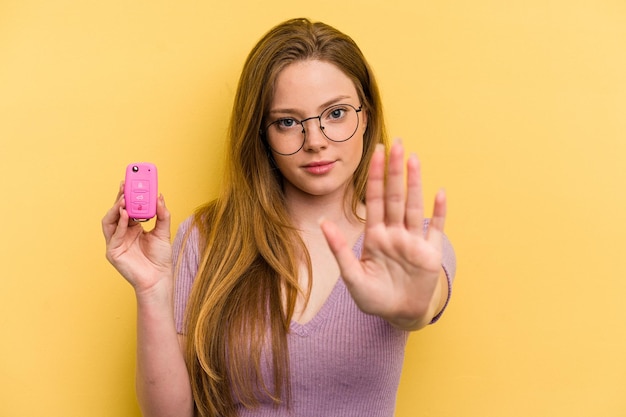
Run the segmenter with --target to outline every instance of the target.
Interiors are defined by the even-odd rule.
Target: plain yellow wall
[[[162,186],[176,226],[197,206],[215,195],[222,165],[223,141],[237,76],[250,46],[271,26],[289,17],[306,16],[332,24],[352,35],[369,58],[380,81],[392,136],[399,136],[423,159],[427,196],[443,185],[449,193],[448,233],[455,245],[459,266],[453,301],[441,322],[411,337],[398,400],[397,417],[626,416],[626,265],[626,4],[623,0],[431,1],[212,1],[158,1],[0,0],[0,170],[2,227],[0,293],[0,417],[139,416],[134,396],[134,300],[132,290],[105,260],[99,220],[112,203],[126,163],[140,159],[157,163]]]

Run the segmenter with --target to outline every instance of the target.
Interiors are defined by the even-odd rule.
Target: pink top
[[[396,395],[403,363],[405,346],[409,333],[395,328],[383,319],[361,312],[352,299],[342,279],[339,279],[328,298],[314,318],[304,325],[292,321],[288,338],[290,362],[292,403],[290,409],[275,406],[269,401],[262,401],[261,407],[251,410],[240,406],[239,417],[284,417],[288,416],[307,417],[333,416],[352,417],[391,417],[394,413]],[[198,248],[199,232],[194,229],[190,234],[179,266],[175,292],[175,313],[177,330],[182,333],[184,312],[200,259]],[[456,259],[451,245],[446,238],[444,245],[444,265],[450,288],[456,269]],[[193,222],[190,217],[180,227],[175,240],[173,253],[176,259],[182,245],[183,237]],[[361,257],[363,235],[353,247],[355,255]],[[265,378],[271,382],[270,369],[263,369]]]

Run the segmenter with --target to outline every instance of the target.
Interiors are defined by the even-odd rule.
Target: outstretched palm
[[[331,249],[336,257],[344,280],[354,300],[362,311],[383,317],[396,326],[410,329],[422,327],[433,317],[441,291],[439,276],[441,272],[443,234],[446,212],[445,194],[441,191],[437,194],[431,219],[426,233],[424,233],[424,210],[419,162],[415,155],[411,155],[407,162],[406,197],[404,178],[404,151],[400,143],[395,143],[392,147],[389,159],[387,180],[385,184],[385,155],[381,145],[372,157],[366,194],[366,207],[367,213],[362,256],[357,260],[338,228],[330,222],[323,222],[322,228]]]

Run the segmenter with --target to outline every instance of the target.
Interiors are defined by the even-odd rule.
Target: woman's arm
[[[194,408],[189,378],[180,343],[175,327],[171,301],[171,291],[161,291],[157,290],[150,294],[137,295],[137,366],[136,381],[137,397],[144,417],[192,417]]]
[[[137,397],[144,417],[192,417],[194,409],[189,379],[182,351],[180,347],[174,323],[172,299],[173,284],[172,253],[170,238],[170,215],[160,195],[157,205],[157,219],[153,230],[146,232],[140,224],[130,220],[125,208],[122,185],[118,194],[116,202],[103,218],[102,226],[107,246],[106,253],[107,258],[122,275],[134,287],[137,304],[137,366],[136,381]]]

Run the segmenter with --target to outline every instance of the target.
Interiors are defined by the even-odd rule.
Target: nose
[[[321,125],[319,116],[317,117],[312,117],[301,121],[302,127],[303,128],[302,132],[304,136],[304,145],[303,147],[305,150],[316,151],[320,149],[324,149],[328,145],[328,141],[323,132],[323,128]],[[310,122],[308,128],[304,124],[308,121]]]

